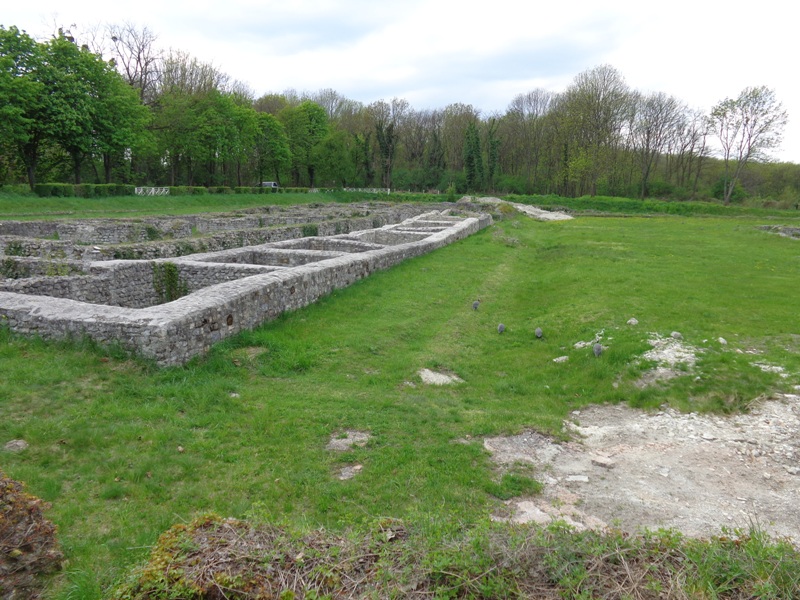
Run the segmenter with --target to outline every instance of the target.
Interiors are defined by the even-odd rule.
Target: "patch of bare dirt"
[[[649,334],[653,336],[647,341],[653,348],[643,354],[642,358],[647,361],[651,361],[656,364],[653,368],[645,372],[636,383],[638,387],[643,388],[658,383],[664,382],[683,375],[688,375],[696,364],[696,356],[701,350],[684,342],[681,335],[674,331],[670,337],[663,337],[655,333]]]
[[[464,382],[463,380],[456,375],[451,373],[437,372],[423,367],[418,373],[423,383],[431,385],[447,385]]]
[[[486,439],[484,443],[499,465],[520,462],[535,465],[545,489],[541,496],[509,501],[509,519],[518,522],[564,520],[579,529],[612,526],[633,532],[642,529],[673,528],[690,536],[703,537],[719,534],[722,528],[746,528],[755,523],[772,535],[787,538],[800,548],[800,413],[800,395],[788,394],[756,404],[749,414],[728,417],[681,413],[667,408],[654,414],[622,406],[594,406],[574,413],[564,426],[576,440],[562,444],[531,431],[514,437]]]
[[[370,433],[354,430],[347,430],[340,433],[334,433],[331,437],[325,449],[332,451],[339,451],[341,452],[349,450],[354,446],[361,447],[365,446],[371,437]]]

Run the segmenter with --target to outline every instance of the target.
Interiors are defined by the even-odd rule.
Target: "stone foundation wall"
[[[182,217],[152,217],[139,220],[115,219],[93,219],[77,221],[0,221],[0,255],[78,260],[156,259],[299,238],[309,235],[309,226],[320,236],[332,236],[396,223],[434,209],[441,210],[449,205],[401,204],[370,203],[347,205],[326,204],[297,207],[268,206],[224,215],[189,215]]]
[[[208,276],[208,281],[230,277],[228,281],[214,284],[171,302],[145,308],[126,308],[107,305],[120,300],[121,292],[110,289],[136,274],[140,296],[131,295],[124,300],[127,304],[144,303],[152,286],[152,262],[130,263],[123,269],[108,265],[108,276],[98,275],[90,278],[105,282],[106,291],[77,281],[88,277],[66,277],[67,285],[84,286],[79,293],[108,294],[109,302],[91,304],[73,299],[57,298],[0,291],[0,320],[17,332],[47,337],[88,336],[102,343],[116,342],[162,365],[182,364],[197,355],[207,352],[212,344],[241,331],[253,328],[285,311],[298,309],[339,288],[345,287],[375,272],[439,248],[473,234],[491,223],[490,215],[448,220],[449,227],[414,241],[355,252],[348,252],[303,265],[287,268],[207,262],[202,255],[174,261],[182,277],[189,281]],[[356,235],[330,239],[330,244],[362,243]],[[407,233],[413,231],[414,223],[408,221],[402,224]],[[275,252],[275,248],[264,247],[253,251]],[[258,274],[257,269],[273,269]],[[417,225],[424,227],[423,218]]]
[[[154,276],[154,266],[171,261],[110,261],[92,265],[88,274],[77,276],[36,277],[25,279],[0,281],[0,291],[69,299],[87,303],[132,308],[144,308],[164,303],[165,299],[159,295]],[[185,286],[186,293],[192,293],[207,287],[253,275],[271,272],[277,268],[247,264],[216,264],[204,262],[184,261],[175,264],[181,287]]]

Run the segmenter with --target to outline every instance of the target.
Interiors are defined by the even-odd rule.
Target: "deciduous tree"
[[[35,185],[35,171],[40,143],[47,133],[43,119],[47,98],[44,90],[45,86],[38,76],[43,60],[43,54],[40,45],[26,33],[13,26],[7,29],[0,25],[0,148],[9,154],[18,152],[24,163],[31,188]]]
[[[712,110],[710,116],[712,128],[720,143],[724,168],[724,192],[723,199],[726,204],[730,203],[731,196],[744,168],[749,161],[766,158],[769,151],[779,146],[788,117],[781,103],[777,100],[774,91],[765,86],[745,88],[736,99],[727,98],[718,103]]]
[[[666,151],[669,139],[680,125],[684,107],[677,99],[662,92],[644,95],[636,94],[633,101],[634,110],[630,137],[633,143],[633,150],[637,157],[640,170],[640,196],[643,200],[649,193],[648,186],[654,164],[658,156]]]

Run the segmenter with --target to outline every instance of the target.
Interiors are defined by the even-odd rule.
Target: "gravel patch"
[[[500,467],[519,461],[535,465],[545,489],[540,497],[513,499],[506,504],[508,513],[496,518],[518,522],[546,522],[559,518],[579,529],[613,526],[632,532],[647,529],[674,528],[689,536],[706,537],[720,533],[722,527],[746,529],[755,523],[773,536],[785,537],[800,548],[800,466],[800,395],[786,394],[756,404],[749,414],[730,417],[680,413],[669,408],[653,413],[621,406],[593,406],[573,413],[563,426],[577,441],[560,443],[532,431],[506,438],[487,438],[483,444]]]
[[[421,369],[418,373],[423,383],[431,385],[449,385],[463,382],[463,380],[456,375],[438,372],[427,369]]]

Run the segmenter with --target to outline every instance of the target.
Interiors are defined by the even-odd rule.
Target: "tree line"
[[[16,27],[0,27],[0,183],[49,181],[156,185],[251,186],[267,179],[295,187],[382,187],[422,191],[485,192],[573,196],[604,195],[685,199],[715,196],[730,203],[748,192],[796,204],[800,195],[800,165],[767,162],[768,152],[778,146],[787,115],[771,90],[765,87],[746,88],[737,98],[725,98],[707,115],[666,93],[644,93],[630,88],[616,68],[604,64],[578,74],[562,93],[538,89],[515,96],[503,113],[486,114],[470,104],[454,103],[440,109],[414,109],[405,99],[380,100],[367,104],[344,97],[332,89],[298,93],[295,89],[257,97],[246,85],[184,52],[160,50],[153,31],[127,23],[96,28],[83,41],[61,29],[48,40],[38,41]]]

